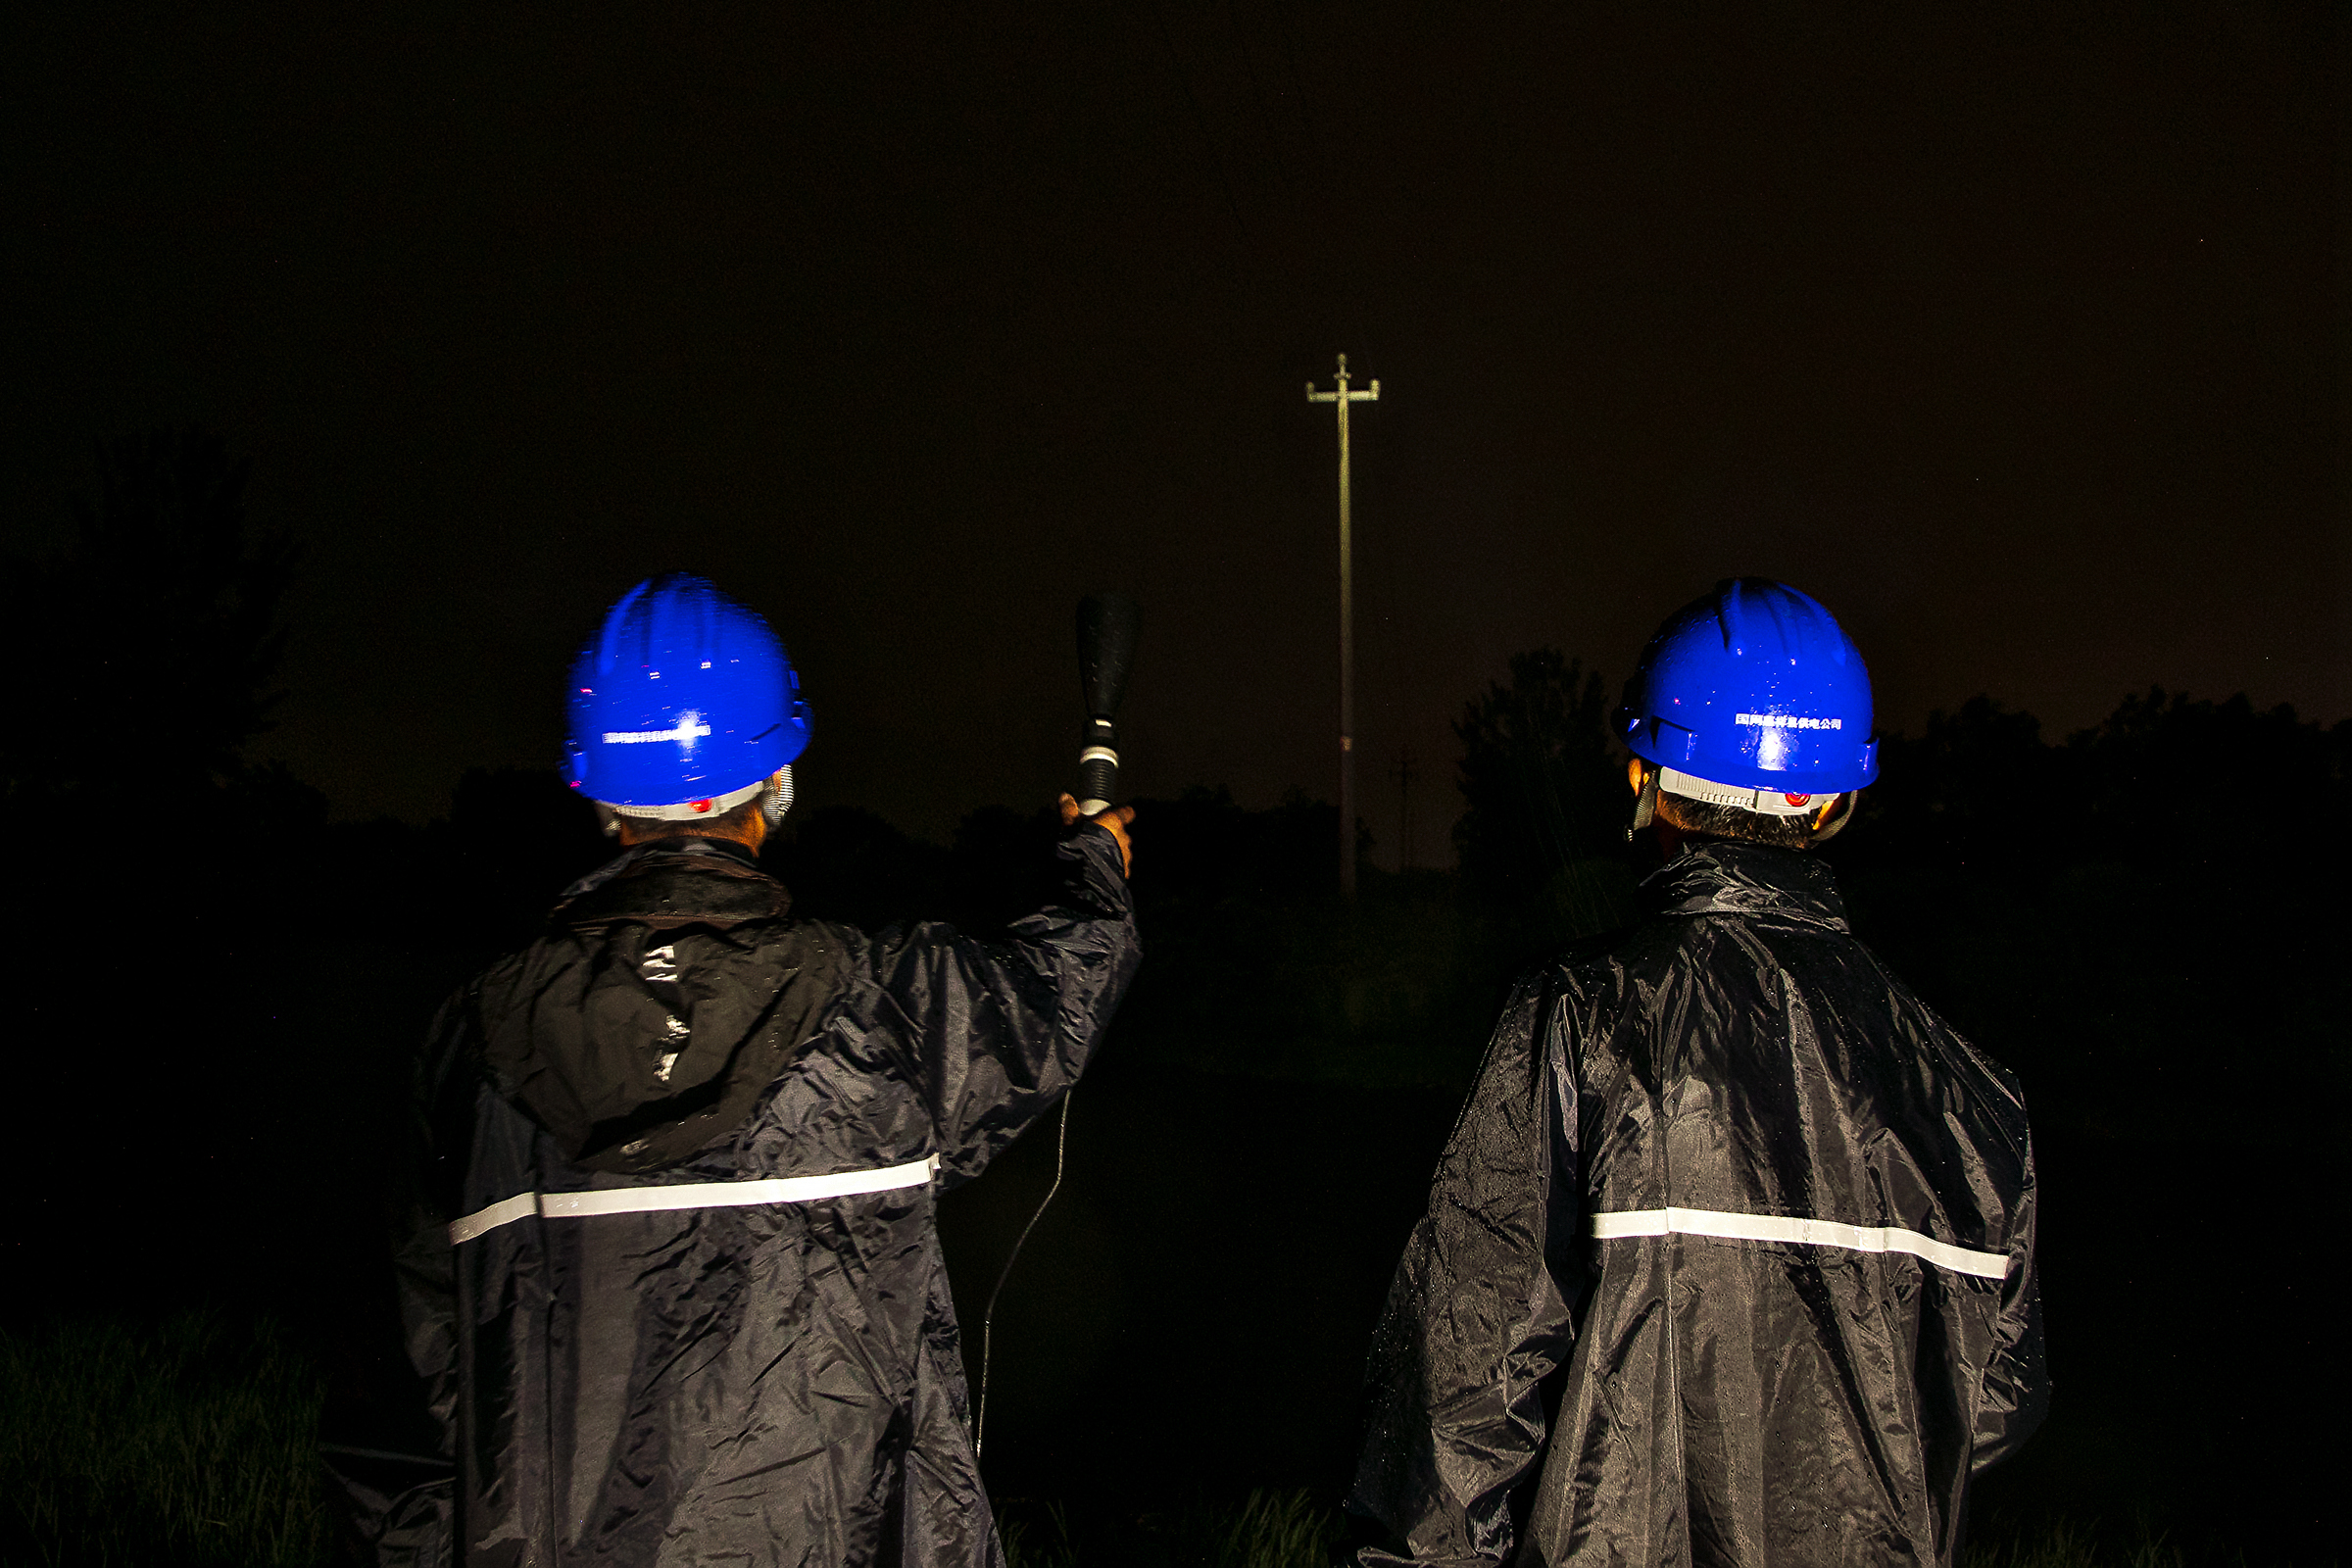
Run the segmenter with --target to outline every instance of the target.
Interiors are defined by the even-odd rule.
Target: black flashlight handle
[[[1105,809],[1115,798],[1119,763],[1115,728],[1110,718],[1090,718],[1079,759],[1079,804],[1082,813],[1091,815]]]

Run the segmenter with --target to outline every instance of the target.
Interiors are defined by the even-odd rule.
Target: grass
[[[1253,1492],[1240,1507],[1198,1506],[1177,1514],[1147,1516],[1141,1523],[1146,1543],[1082,1552],[1060,1504],[1047,1504],[1038,1530],[1017,1519],[1003,1529],[1008,1568],[1089,1568],[1145,1563],[1167,1568],[1335,1568],[1341,1561],[1342,1529],[1335,1514],[1321,1508],[1302,1491]],[[1972,1545],[1962,1556],[1960,1568],[2191,1568],[2192,1564],[2244,1566],[2243,1556],[2233,1551],[2191,1553],[2145,1524],[2124,1544],[2102,1543],[2098,1533],[2070,1521],[2062,1521]]]
[[[1340,1532],[1336,1519],[1313,1506],[1303,1490],[1282,1493],[1252,1492],[1242,1509],[1212,1524],[1207,1534],[1211,1554],[1206,1560],[1216,1568],[1324,1568],[1331,1560]]]
[[[1007,1568],[1078,1568],[1079,1561],[1065,1510],[1058,1502],[1045,1505],[1043,1527],[1034,1531],[1026,1519],[1000,1520],[1000,1536]]]
[[[315,1369],[269,1324],[233,1324],[217,1314],[188,1313],[156,1327],[87,1321],[0,1334],[0,1562],[55,1568],[169,1566],[172,1568],[310,1568],[326,1557],[328,1521],[315,1445],[321,1387]]]
[[[1137,1539],[1122,1543],[1115,1551],[1105,1546],[1082,1552],[1062,1505],[1049,1502],[1037,1515],[1008,1519],[1000,1527],[1008,1568],[1086,1568],[1091,1562],[1116,1562],[1131,1568],[1330,1568],[1338,1560],[1341,1530],[1334,1514],[1316,1506],[1304,1489],[1278,1492],[1254,1491],[1239,1506],[1197,1505],[1174,1512],[1148,1515],[1137,1522]]]
[[[330,1523],[315,1438],[322,1393],[317,1369],[270,1323],[236,1323],[215,1313],[186,1313],[155,1326],[100,1321],[0,1332],[0,1564],[44,1568],[313,1568],[329,1554]],[[1116,1542],[1080,1542],[1061,1503],[1009,1504],[1002,1528],[1008,1568],[1328,1568],[1340,1560],[1340,1520],[1303,1490],[1253,1492],[1237,1505],[1203,1503],[1140,1519]],[[2234,1551],[2187,1551],[2148,1526],[2121,1541],[2068,1520],[2018,1533],[1995,1529],[1966,1552],[1960,1568],[2189,1568],[2192,1563],[2244,1563]]]
[[[2244,1568],[2244,1554],[2225,1547],[2192,1554],[2150,1524],[2142,1522],[2127,1542],[2102,1544],[2099,1532],[2063,1519],[2027,1534],[1999,1537],[1968,1548],[1962,1555],[1960,1568],[2191,1568],[2191,1564],[2227,1568]]]

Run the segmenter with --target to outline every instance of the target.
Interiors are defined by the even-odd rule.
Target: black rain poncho
[[[634,850],[568,892],[546,938],[491,968],[445,1006],[426,1064],[424,1193],[400,1266],[410,1356],[427,1383],[455,1475],[396,1494],[348,1453],[342,1465],[384,1563],[543,1564],[993,1565],[1003,1562],[969,1439],[957,1329],[934,1224],[936,1188],[968,1179],[1077,1079],[1137,964],[1137,938],[1115,842],[1089,827],[1063,842],[1067,893],[995,945],[932,924],[878,936],[790,917],[785,891],[726,844],[683,839]]]
[[[1644,885],[1655,914],[1605,956],[1571,956],[1523,979],[1506,1007],[1395,1280],[1370,1360],[1368,1436],[1350,1506],[1385,1525],[1394,1551],[1366,1548],[1364,1564],[1945,1564],[1953,1560],[1970,1476],[2023,1442],[2047,1400],[2034,1262],[2034,1182],[2025,1109],[2015,1079],[1953,1033],[1848,933],[1830,868],[1807,855],[1750,844],[1693,843]]]

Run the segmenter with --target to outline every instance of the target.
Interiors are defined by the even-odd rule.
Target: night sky
[[[2066,731],[2148,683],[2352,713],[2339,435],[2338,41],[2325,7],[1690,7],[1614,22],[1533,9],[1107,1],[1093,6],[401,7],[27,7],[0,29],[1,516],[11,550],[48,543],[99,439],[157,424],[204,424],[255,461],[254,513],[303,545],[282,727],[264,741],[350,815],[435,815],[466,766],[553,763],[564,663],[608,600],[650,570],[700,569],[773,617],[817,711],[803,799],[859,803],[931,835],[977,804],[1039,802],[1068,781],[1078,719],[1070,605],[1095,585],[1132,591],[1147,618],[1126,727],[1133,792],[1226,782],[1254,806],[1295,785],[1330,797],[1337,681],[1332,413],[1301,396],[1341,350],[1385,391],[1356,420],[1363,811],[1393,860],[1397,748],[1420,759],[1419,853],[1433,858],[1455,812],[1447,722],[1515,649],[1556,643],[1619,682],[1657,620],[1724,574],[1781,575],[1827,601],[1866,651],[1890,728],[1984,690]]]

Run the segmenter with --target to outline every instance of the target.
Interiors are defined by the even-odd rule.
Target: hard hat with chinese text
[[[1878,766],[1871,685],[1860,652],[1825,607],[1792,587],[1766,578],[1728,579],[1670,617],[1644,649],[1618,714],[1619,733],[1634,754],[1669,771],[1667,790],[1776,812],[1806,809],[1814,798],[1858,790],[1875,780]],[[1686,789],[1685,783],[1712,783],[1716,791]]]

